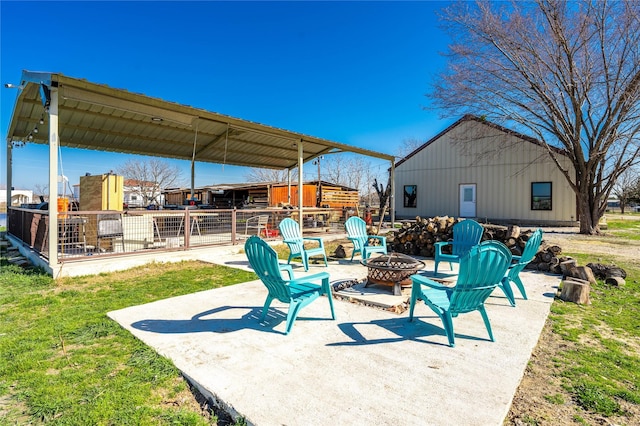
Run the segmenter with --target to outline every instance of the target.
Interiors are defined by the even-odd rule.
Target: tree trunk
[[[578,194],[577,199],[579,215],[580,229],[579,234],[596,235],[600,234],[599,221],[602,216],[599,212],[598,204],[585,199],[585,194]]]
[[[390,195],[391,191],[390,182],[389,178],[387,182],[386,187],[383,187],[382,183],[378,183],[377,179],[374,179],[373,187],[376,191],[379,198],[379,207],[381,212],[386,209]],[[383,217],[382,215],[381,220],[382,224]]]

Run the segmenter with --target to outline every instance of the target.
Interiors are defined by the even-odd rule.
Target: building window
[[[532,182],[531,191],[531,210],[552,210],[552,182]]]
[[[137,200],[137,196],[136,195],[132,195],[131,198],[132,201],[136,201]]]
[[[404,185],[404,207],[415,208],[417,207],[417,185]]]

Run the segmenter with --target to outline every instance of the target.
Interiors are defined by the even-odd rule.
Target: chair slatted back
[[[299,255],[303,252],[304,248],[303,239],[300,232],[299,224],[291,218],[286,218],[279,223],[279,229],[284,241],[288,244],[292,255]]]
[[[358,250],[366,246],[368,238],[367,235],[366,222],[360,218],[356,216],[351,216],[345,223],[345,227],[349,238],[357,239],[359,245]]]
[[[123,232],[122,217],[120,214],[98,214],[97,217],[98,228],[97,233],[98,237],[110,237],[123,236]]]
[[[461,259],[458,279],[450,299],[450,310],[453,315],[460,313],[470,312],[477,309],[489,296],[504,276],[510,264],[512,256],[508,248],[502,243],[495,241],[487,241],[475,246]]]
[[[453,227],[453,237],[452,254],[461,257],[465,255],[474,246],[480,243],[484,230],[484,228],[477,222],[471,219],[467,219],[457,223]]]
[[[264,226],[268,224],[269,220],[269,215],[259,215],[258,218],[258,226],[264,227]]]
[[[537,253],[542,241],[543,232],[541,229],[537,229],[537,230],[533,232],[525,245],[520,261],[521,263],[524,262],[528,263],[531,262]]]
[[[527,264],[531,262],[537,253],[542,241],[543,230],[537,229],[530,237],[525,246],[521,257],[517,264],[511,266],[508,273],[510,277],[516,276],[525,268]]]
[[[274,249],[257,236],[252,236],[245,242],[245,251],[250,264],[256,274],[267,288],[271,296],[284,303],[290,303],[292,298],[290,290],[282,276],[279,267],[278,256]]]

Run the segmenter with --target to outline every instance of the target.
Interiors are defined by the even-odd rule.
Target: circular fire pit
[[[421,261],[406,255],[394,252],[393,253],[363,260],[360,263],[368,268],[367,284],[372,283],[393,286],[393,295],[401,295],[401,287],[411,285],[410,276],[416,274],[418,270],[424,268],[425,264]]]

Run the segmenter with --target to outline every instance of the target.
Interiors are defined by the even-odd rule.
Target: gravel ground
[[[622,258],[629,262],[640,265],[640,241],[621,240],[606,234],[599,236],[590,236],[578,234],[579,229],[577,228],[543,228],[544,234],[543,238],[544,242],[550,245],[559,245],[562,249],[563,253],[582,252],[580,253],[592,253],[596,258],[592,260],[597,262],[597,256],[613,256]]]

